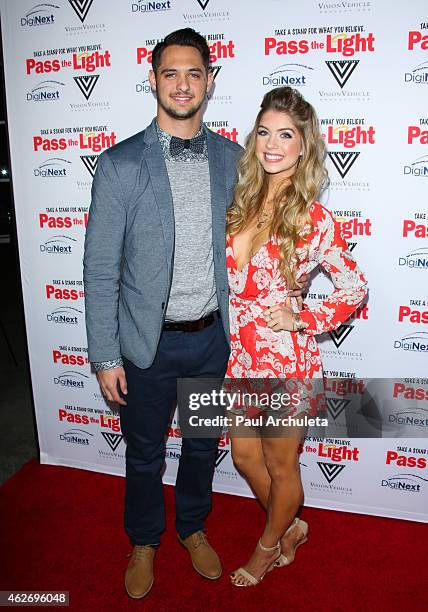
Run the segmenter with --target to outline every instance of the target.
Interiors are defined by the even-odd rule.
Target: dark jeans
[[[139,368],[124,358],[124,365],[128,386],[127,405],[120,409],[122,431],[127,441],[126,460],[125,528],[132,544],[158,544],[165,525],[165,514],[162,481],[162,474],[165,458],[166,431],[177,396],[177,378],[202,377],[224,377],[229,354],[229,347],[226,340],[221,320],[216,318],[215,322],[205,329],[194,332],[163,331],[153,365],[146,369]],[[211,490],[218,439],[194,439],[184,438],[182,442],[182,448],[175,488],[176,512],[176,529],[181,538],[185,538],[195,532],[204,528],[204,520],[211,507]]]

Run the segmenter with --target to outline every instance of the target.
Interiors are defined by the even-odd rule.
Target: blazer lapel
[[[148,147],[145,152],[145,157],[155,197],[159,210],[163,231],[168,260],[168,264],[171,265],[173,254],[175,238],[175,228],[173,202],[171,190],[164,157],[156,132],[155,119],[146,130],[145,137],[145,142]]]

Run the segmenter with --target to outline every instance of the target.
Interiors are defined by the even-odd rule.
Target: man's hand
[[[120,397],[119,392],[119,388],[125,396],[127,393],[127,383],[124,368],[122,367],[118,367],[107,370],[101,370],[96,373],[101,390],[106,400],[117,403],[123,406],[127,405],[127,402]]]
[[[292,291],[288,292],[288,297],[296,297],[299,310],[302,310],[303,306],[303,301],[302,294],[306,292],[308,288],[309,282],[309,278],[310,278],[309,274],[305,274],[300,277],[298,282],[296,281],[295,285]]]

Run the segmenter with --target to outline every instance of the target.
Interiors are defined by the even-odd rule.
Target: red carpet
[[[208,532],[223,561],[225,574],[218,582],[209,582],[198,576],[191,567],[186,553],[177,542],[174,530],[172,487],[165,487],[168,526],[156,559],[156,582],[149,596],[141,601],[130,600],[123,590],[123,575],[127,562],[125,555],[130,549],[122,527],[124,479],[69,468],[41,466],[33,459],[1,487],[1,555],[0,590],[70,590],[70,608],[74,610],[101,610],[210,611],[245,608],[249,610],[277,611],[281,610],[329,612],[362,610],[417,611],[427,610],[426,569],[428,565],[428,529],[424,524],[345,513],[305,508],[301,516],[310,523],[309,541],[298,550],[296,561],[291,567],[274,570],[255,588],[241,589],[230,586],[227,573],[241,564],[250,555],[262,527],[262,513],[254,500],[218,494],[214,495],[214,508],[208,523]]]

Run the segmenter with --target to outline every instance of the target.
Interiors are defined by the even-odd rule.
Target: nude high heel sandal
[[[280,542],[276,545],[272,547],[266,547],[262,544],[259,538],[258,545],[261,550],[265,552],[271,552],[275,550],[278,550],[278,555],[260,578],[258,579],[251,574],[243,567],[239,568],[234,572],[230,575],[234,578],[241,576],[249,583],[237,583],[232,581],[233,586],[242,587],[254,586],[260,583],[264,577],[275,565],[279,560],[281,555],[280,552],[281,551]]]
[[[291,554],[287,555],[281,554],[277,561],[275,562],[274,567],[282,567],[291,564],[294,560],[296,551],[299,546],[307,541],[308,528],[308,524],[304,521],[296,517],[293,522],[287,530],[284,535],[288,533],[295,528],[299,527],[302,532],[304,536],[296,545],[293,550]]]

